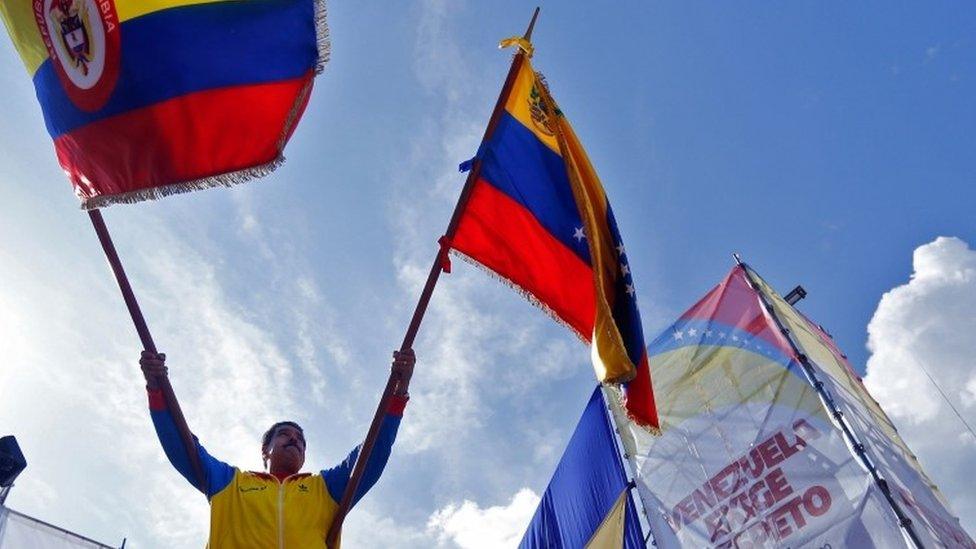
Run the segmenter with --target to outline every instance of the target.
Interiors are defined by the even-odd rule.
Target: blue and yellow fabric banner
[[[616,544],[608,547],[644,548],[641,526],[630,490],[622,460],[618,452],[612,429],[600,387],[593,392],[520,544],[519,549],[566,548],[599,547],[595,542],[610,539]]]

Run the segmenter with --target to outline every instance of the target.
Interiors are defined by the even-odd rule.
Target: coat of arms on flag
[[[0,2],[0,13],[32,79],[60,163],[85,209],[154,198],[214,186],[232,185],[270,172],[283,161],[283,151],[306,105],[315,75],[322,70],[329,53],[324,0],[207,0],[18,0]]]

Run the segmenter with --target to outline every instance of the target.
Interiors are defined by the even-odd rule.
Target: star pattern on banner
[[[681,324],[672,325],[671,341],[674,346],[681,347],[687,345],[709,345],[732,346],[777,360],[782,360],[782,352],[777,351],[775,345],[765,340],[758,335],[745,332],[739,333],[735,331],[721,331],[712,327],[709,323],[694,325]]]
[[[625,285],[625,290],[626,294],[635,300],[635,307],[636,305],[636,289],[631,275],[631,271],[629,265],[624,260],[626,253],[623,243],[619,241],[615,248],[618,253],[618,259],[620,271]]]
[[[582,242],[583,239],[586,238],[585,232],[583,227],[576,227],[573,236],[573,238],[577,240],[577,242]]]

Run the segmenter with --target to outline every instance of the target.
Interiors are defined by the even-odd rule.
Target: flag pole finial
[[[524,40],[530,41],[540,10],[540,7],[537,6],[535,9],[532,17],[525,33],[523,36]]]
[[[523,53],[528,57],[532,57],[534,49],[531,43],[531,36],[540,11],[540,7],[536,7],[525,33],[521,36],[514,36],[500,41],[499,48],[517,47]]]

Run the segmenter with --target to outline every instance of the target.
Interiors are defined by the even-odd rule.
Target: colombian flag
[[[611,209],[597,176],[579,140],[524,54],[520,54],[515,63],[521,62],[508,96],[503,99],[504,109],[479,149],[474,185],[450,244],[454,251],[500,276],[591,344],[593,364],[600,382],[625,383],[626,409],[637,423],[653,429],[658,426],[634,284],[627,255]]]
[[[283,160],[282,151],[306,105],[314,77],[328,59],[328,42],[323,0],[0,0],[0,13],[31,77],[60,163],[86,209],[156,197],[218,185],[228,185],[268,173]]]

